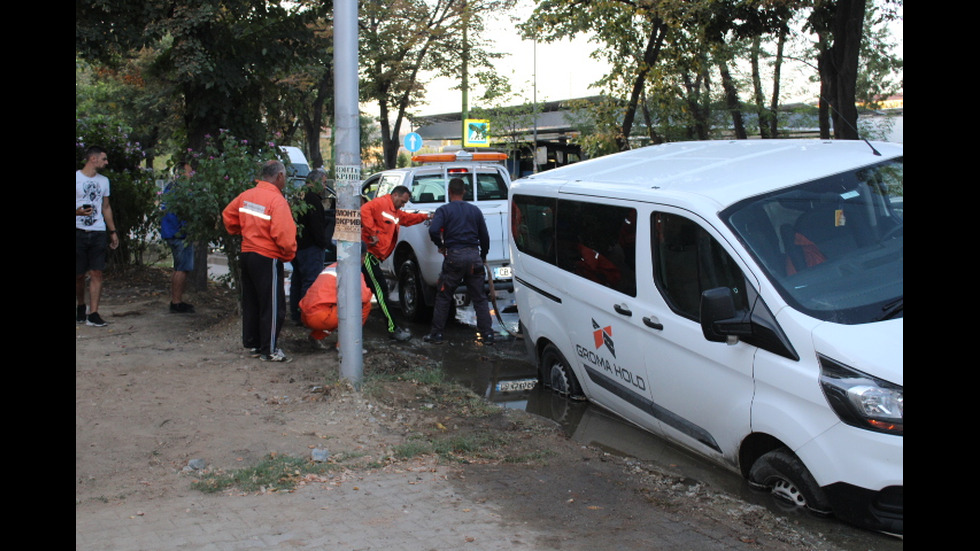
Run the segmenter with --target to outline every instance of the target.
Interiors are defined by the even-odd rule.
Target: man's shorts
[[[170,247],[173,255],[175,271],[190,272],[194,270],[194,249],[193,244],[188,244],[182,239],[173,239],[166,239]]]
[[[81,230],[76,228],[76,276],[83,275],[90,270],[101,271],[105,269],[106,261],[106,255],[108,239],[106,231],[89,231]]]

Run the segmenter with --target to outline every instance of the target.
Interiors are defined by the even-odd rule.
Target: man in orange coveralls
[[[290,360],[276,344],[286,315],[286,304],[284,284],[284,263],[293,259],[297,250],[296,227],[290,207],[283,194],[286,178],[285,166],[280,161],[268,161],[263,165],[256,186],[242,193],[228,204],[222,212],[223,221],[228,233],[242,236],[240,261],[241,273],[243,323],[243,345],[263,361],[286,362]]]
[[[398,240],[398,231],[400,226],[410,226],[421,223],[431,218],[431,213],[410,213],[399,210],[410,200],[411,194],[406,186],[397,186],[387,195],[381,195],[361,206],[362,242],[369,248],[362,264],[362,272],[377,300],[379,306],[387,321],[387,327],[390,338],[400,341],[408,341],[412,336],[407,329],[398,328],[392,317],[387,297],[388,293],[387,283],[379,265],[393,252]]]
[[[310,336],[314,342],[319,342],[338,328],[337,297],[337,264],[333,263],[325,268],[317,277],[299,304],[303,325],[312,330]],[[362,274],[361,281],[362,311],[362,324],[366,322],[371,310],[372,292],[368,287]]]

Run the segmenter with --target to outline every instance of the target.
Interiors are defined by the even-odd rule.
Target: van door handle
[[[622,315],[628,316],[632,316],[632,312],[626,305],[616,304],[613,309],[618,313]]]
[[[663,330],[663,324],[653,318],[649,317],[643,317],[642,319],[645,325],[653,329],[659,330]]]

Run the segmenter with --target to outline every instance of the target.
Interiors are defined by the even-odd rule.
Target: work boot
[[[390,338],[400,342],[404,342],[411,339],[411,334],[409,330],[402,328],[398,328],[396,327],[394,331],[388,334]]]
[[[427,335],[423,338],[424,342],[432,344],[444,344],[444,339],[442,333],[432,333]]]

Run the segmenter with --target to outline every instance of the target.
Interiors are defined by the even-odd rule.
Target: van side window
[[[659,289],[672,309],[679,314],[698,321],[701,292],[718,287],[727,287],[732,290],[737,310],[747,309],[747,296],[745,290],[745,279],[740,269],[716,240],[696,223],[682,216],[655,212],[652,216],[654,278]]]
[[[511,207],[512,236],[520,252],[557,266],[563,270],[631,296],[636,296],[635,257],[636,209],[595,203],[515,195]]]
[[[589,202],[559,200],[555,239],[556,258],[557,266],[564,270],[628,295],[636,296],[635,264],[635,209]]]
[[[533,257],[555,265],[554,243],[556,200],[547,198],[518,195],[514,195],[511,207],[511,223],[512,235],[519,251]]]

